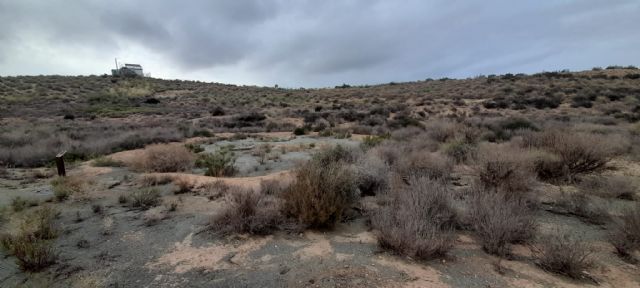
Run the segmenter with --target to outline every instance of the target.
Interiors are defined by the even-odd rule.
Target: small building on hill
[[[124,66],[122,66],[117,69],[112,69],[112,75],[115,76],[137,76],[144,77],[142,65],[138,64],[124,64]]]

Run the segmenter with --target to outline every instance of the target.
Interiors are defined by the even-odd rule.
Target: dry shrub
[[[157,144],[148,146],[141,157],[136,163],[134,163],[135,168],[145,171],[154,172],[159,172],[163,173],[168,172],[174,172],[185,171],[189,169],[193,166],[194,158],[191,152],[187,148],[182,145],[174,144]]]
[[[277,179],[264,179],[260,181],[260,190],[263,194],[268,195],[273,195],[277,196],[281,194],[290,185],[290,181],[288,181]]]
[[[443,148],[445,155],[451,158],[454,162],[459,164],[464,163],[469,159],[473,157],[475,153],[476,147],[472,144],[467,143],[461,140],[456,140],[451,142],[445,143]]]
[[[271,233],[280,228],[281,224],[285,223],[285,219],[281,212],[281,205],[278,199],[252,190],[245,190],[238,188],[234,188],[227,196],[226,201],[227,203],[219,214],[213,216],[209,223],[209,228],[217,234],[224,235],[239,233],[245,233],[259,235],[263,235]]]
[[[168,217],[166,209],[163,207],[155,207],[153,208],[148,210],[144,212],[143,219],[145,225],[148,226],[152,226],[157,224]]]
[[[82,193],[85,191],[87,183],[84,179],[78,176],[68,176],[66,177],[58,177],[51,181],[51,184],[53,189],[54,195],[58,201],[63,201],[67,199],[72,195]]]
[[[285,212],[298,219],[301,223],[310,227],[331,227],[337,222],[341,220],[344,211],[352,206],[357,189],[355,177],[342,159],[350,157],[344,148],[335,148],[322,151],[314,156],[311,160],[295,169],[295,178],[290,186],[282,194],[285,204]]]
[[[533,237],[537,227],[533,212],[524,199],[513,197],[504,193],[493,193],[482,189],[478,189],[472,192],[469,213],[467,220],[480,239],[484,250],[489,253],[503,257],[510,256],[511,249],[510,244],[525,243]]]
[[[523,145],[527,147],[532,147],[545,150],[557,156],[553,158],[541,159],[545,161],[536,164],[536,169],[540,178],[544,180],[566,180],[573,181],[574,176],[602,170],[611,158],[623,152],[627,147],[627,139],[619,135],[606,135],[593,134],[582,132],[555,130],[548,130],[550,131],[526,133],[523,137]]]
[[[175,177],[174,179],[173,177],[173,182],[175,185],[175,187],[173,191],[174,194],[181,194],[191,192],[194,187],[194,185],[191,180],[187,177]]]
[[[398,159],[397,164],[393,167],[395,172],[404,177],[414,176],[423,177],[427,177],[433,179],[449,179],[453,167],[453,163],[449,158],[437,153],[427,153],[419,151],[412,151]]]
[[[484,188],[498,192],[503,192],[507,194],[522,195],[530,191],[535,179],[532,170],[533,165],[532,156],[529,150],[502,144],[486,144],[479,147],[476,159],[476,171],[478,175],[480,183]]]
[[[142,187],[148,187],[160,185],[164,185],[172,182],[173,181],[173,177],[169,175],[143,175],[140,179],[139,177],[139,182]]]
[[[534,255],[539,261],[538,265],[545,270],[567,276],[576,279],[591,279],[583,272],[593,266],[591,255],[593,252],[592,248],[580,237],[566,233],[558,229],[552,234],[541,237],[533,246]]]
[[[633,251],[638,251],[640,248],[640,204],[636,204],[633,208],[629,208],[623,211],[622,215],[615,218],[613,224],[609,240],[616,249],[618,254],[623,257],[629,257]]]
[[[57,257],[52,241],[57,235],[58,231],[54,224],[54,221],[58,214],[55,210],[48,206],[44,206],[26,215],[18,229],[14,234],[4,234],[0,235],[0,245],[10,254],[16,257],[17,263],[23,271],[39,271],[49,266],[54,263]]]
[[[158,190],[151,188],[143,189],[134,192],[131,195],[131,200],[130,202],[132,207],[141,209],[146,210],[159,204],[161,199]]]
[[[381,208],[373,214],[371,221],[373,226],[378,232],[377,236],[379,244],[383,248],[392,250],[400,254],[423,259],[430,259],[444,256],[452,247],[455,240],[454,227],[456,220],[456,214],[451,204],[450,191],[445,185],[440,182],[424,177],[417,178],[411,177],[408,185],[401,183],[394,183],[389,192],[392,199],[390,204]]]
[[[368,195],[369,196],[375,195],[380,191],[387,189],[389,184],[390,168],[388,164],[383,160],[376,156],[375,153],[368,152],[355,163],[354,166],[358,187],[362,196]]]
[[[461,130],[463,126],[461,124],[444,120],[435,120],[426,123],[425,129],[430,138],[437,142],[442,143],[446,142],[455,138],[457,131]]]
[[[600,199],[581,193],[562,193],[560,196],[556,204],[557,206],[566,210],[565,213],[576,216],[586,223],[598,225],[606,224],[610,217],[608,211],[607,203]]]
[[[223,181],[217,180],[217,181],[206,183],[202,185],[200,189],[201,189],[202,193],[210,200],[214,200],[219,198],[223,196],[230,190],[230,186],[229,186],[225,183]]]
[[[595,175],[585,177],[581,178],[578,187],[582,193],[597,196],[603,198],[630,200],[637,199],[637,186],[631,177],[620,175],[607,176]]]

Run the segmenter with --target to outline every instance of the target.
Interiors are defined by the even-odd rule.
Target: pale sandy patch
[[[323,258],[330,257],[333,253],[333,249],[326,235],[315,232],[305,231],[305,237],[312,243],[297,251],[293,254],[303,259],[307,259],[315,257],[319,257]]]
[[[332,238],[332,240],[337,241],[335,242],[345,243],[376,244],[377,242],[375,235],[373,233],[366,231],[353,235],[339,235]]]
[[[450,287],[440,279],[441,277],[441,273],[431,267],[422,264],[414,263],[410,263],[387,256],[383,256],[374,260],[379,264],[393,269],[397,269],[407,274],[411,279],[410,281],[402,283],[393,283],[384,287],[409,287],[413,288],[424,287],[431,287],[435,288]]]
[[[198,247],[192,247],[192,241],[193,233],[191,233],[181,242],[175,243],[173,249],[152,262],[145,264],[146,267],[152,269],[159,269],[165,266],[169,266],[173,267],[173,273],[184,273],[193,269],[200,268],[212,271],[215,270],[229,268],[246,265],[249,261],[247,255],[252,252],[264,246],[272,237],[266,237],[254,239],[249,239],[237,245],[229,244],[221,244]],[[228,254],[236,253],[228,262],[224,259]]]

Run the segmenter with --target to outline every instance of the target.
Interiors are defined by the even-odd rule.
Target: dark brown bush
[[[313,159],[295,169],[295,178],[292,183],[282,194],[285,204],[286,213],[298,219],[301,223],[310,227],[331,227],[337,222],[341,220],[344,211],[352,206],[357,189],[355,177],[351,171],[344,163],[342,159],[343,150],[339,149],[329,149],[314,156]]]
[[[623,211],[622,215],[615,218],[612,227],[612,231],[609,239],[619,255],[625,257],[629,257],[633,251],[638,251],[640,248],[640,204],[636,204],[633,208],[629,208]]]
[[[593,266],[591,256],[593,252],[591,247],[581,238],[556,229],[553,234],[540,237],[533,246],[534,255],[539,261],[538,265],[545,270],[567,276],[576,279],[591,279],[583,272]]]
[[[507,195],[523,195],[530,191],[535,180],[532,169],[533,163],[530,151],[507,145],[495,144],[488,144],[479,146],[476,158],[476,172],[481,185],[485,188],[497,192],[503,192]]]
[[[403,255],[424,259],[430,259],[444,256],[452,248],[455,241],[454,227],[456,223],[456,214],[451,204],[451,191],[441,182],[432,180],[426,177],[410,177],[408,185],[401,182],[394,183],[388,193],[392,199],[390,204],[381,208],[373,214],[371,222],[373,227],[377,230],[377,237],[380,246]]]
[[[537,228],[533,212],[528,206],[524,199],[510,196],[504,193],[496,193],[479,189],[472,192],[469,213],[466,220],[472,228],[477,234],[481,241],[483,249],[488,253],[504,257],[510,256],[511,248],[511,244],[524,243],[532,238]]]
[[[623,152],[627,145],[627,141],[624,137],[617,135],[601,135],[582,132],[554,130],[539,132],[533,132],[525,134],[522,142],[525,147],[531,147],[545,150],[557,156],[555,159],[549,158],[542,162],[536,164],[536,169],[540,178],[544,180],[564,180],[573,181],[575,176],[601,170],[611,158]]]
[[[194,158],[191,152],[187,148],[182,145],[172,144],[158,144],[156,145],[152,145],[146,148],[142,156],[134,165],[137,168],[145,171],[156,172],[174,172],[185,171],[191,168],[194,163]]]
[[[261,180],[260,183],[260,191],[264,194],[269,195],[273,195],[277,196],[281,194],[290,185],[290,182],[288,181],[276,179],[268,179],[266,180]]]
[[[224,235],[239,233],[245,233],[259,235],[265,235],[279,229],[282,224],[287,221],[281,212],[281,204],[279,199],[251,190],[245,190],[237,188],[230,191],[227,195],[225,208],[211,219],[209,227],[214,233]]]

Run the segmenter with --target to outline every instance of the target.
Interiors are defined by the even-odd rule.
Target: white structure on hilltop
[[[116,58],[116,69],[112,69],[111,71],[113,76],[137,76],[144,77],[143,69],[141,65],[139,64],[124,64],[124,66],[119,66]]]

